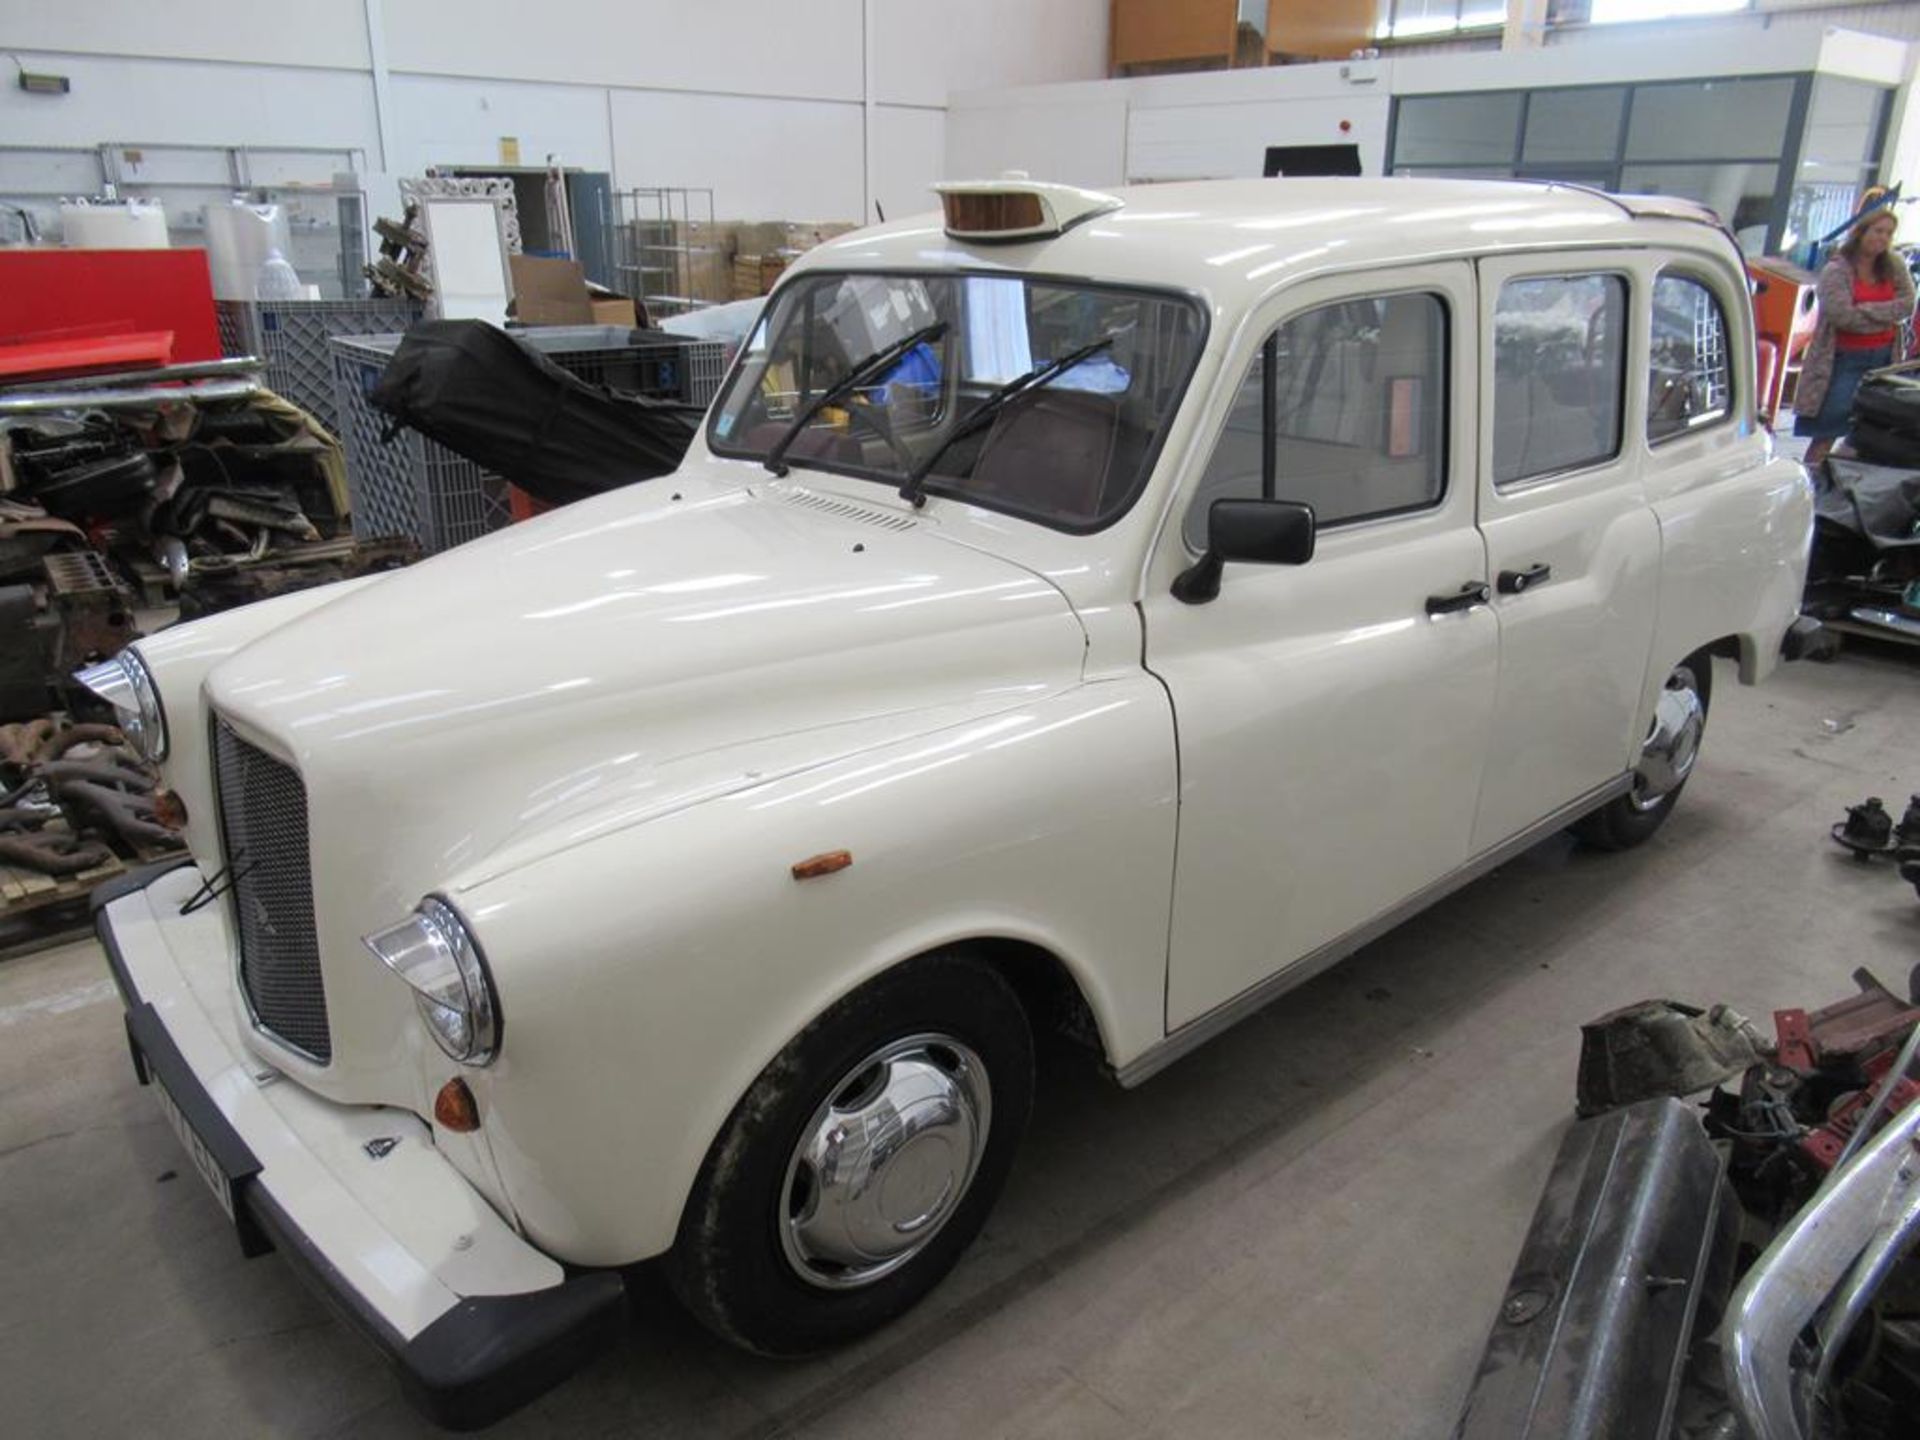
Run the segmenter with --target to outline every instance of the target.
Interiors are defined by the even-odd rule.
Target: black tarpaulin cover
[[[1878,551],[1920,549],[1920,471],[1891,468],[1831,457],[1826,463],[1825,483],[1816,488],[1816,515],[1819,520],[1863,538]]]
[[[668,474],[677,468],[696,431],[703,407],[629,395],[583,381],[492,325],[478,320],[426,321],[408,331],[369,399],[376,408],[548,503],[565,504],[627,484]]]

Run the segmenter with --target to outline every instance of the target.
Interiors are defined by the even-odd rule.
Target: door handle
[[[1499,572],[1496,583],[1501,594],[1518,595],[1548,580],[1552,573],[1551,566],[1543,563],[1536,563],[1524,570],[1503,570]]]
[[[1425,604],[1427,615],[1432,616],[1466,610],[1488,602],[1490,592],[1485,583],[1476,581],[1465,584],[1456,594],[1427,597]]]

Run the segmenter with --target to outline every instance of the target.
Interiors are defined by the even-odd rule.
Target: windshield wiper
[[[841,379],[823,391],[801,410],[764,457],[763,464],[775,476],[784,476],[787,472],[784,457],[787,449],[812,420],[825,408],[845,398],[868,379],[883,373],[919,345],[940,338],[948,328],[948,321],[940,320],[915,331],[854,365]]]
[[[898,491],[900,498],[910,501],[916,508],[924,506],[924,484],[934,466],[957,441],[987,426],[1001,411],[1022,398],[1037,392],[1059,376],[1115,342],[1117,334],[1109,333],[1054,360],[1040,365],[989,393],[976,409],[953,428],[925,459],[915,466]]]

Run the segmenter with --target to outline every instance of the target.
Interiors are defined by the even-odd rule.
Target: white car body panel
[[[230,1004],[232,938],[223,907],[209,904],[184,917],[177,912],[201,885],[198,873],[189,866],[110,906],[124,962],[140,994],[156,1007],[187,1062],[263,1166],[258,1182],[400,1335],[415,1336],[467,1296],[525,1293],[560,1284],[562,1268],[515,1232],[448,1158],[426,1121],[396,1109],[333,1104],[259,1065],[242,1042]],[[400,1143],[377,1159],[364,1150],[368,1141],[395,1138]]]
[[[1494,593],[1493,608],[1499,627],[1499,678],[1471,847],[1477,854],[1629,767],[1642,734],[1637,726],[1659,593],[1660,533],[1644,494],[1645,385],[1629,385],[1623,409],[1621,445],[1611,460],[1502,487],[1493,483],[1494,406],[1483,407],[1478,445],[1479,525],[1488,549],[1489,578],[1539,565],[1551,567],[1548,579],[1517,594]],[[1566,273],[1569,267],[1559,256],[1526,256],[1486,260],[1479,265],[1482,331],[1490,329],[1502,284]],[[1599,250],[1580,256],[1578,272],[1620,275],[1646,284],[1656,266],[1633,252]],[[1629,305],[1625,353],[1628,376],[1648,373],[1646,309]],[[1483,395],[1494,391],[1494,357],[1488,352],[1480,358]]]
[[[202,1038],[181,1046],[264,1157],[275,1194],[338,1184],[353,1107],[392,1106],[424,1118],[444,1080],[467,1080],[484,1121],[472,1137],[412,1121],[514,1241],[575,1265],[625,1264],[665,1250],[712,1138],[761,1068],[832,1001],[898,963],[942,945],[984,941],[1052,955],[1074,979],[1115,1071],[1137,1080],[1228,1019],[1622,782],[1667,671],[1702,645],[1732,646],[1748,682],[1764,676],[1797,609],[1812,515],[1805,473],[1770,454],[1751,422],[1752,333],[1732,243],[1712,227],[1564,187],[1428,182],[1292,181],[1152,186],[1056,238],[1012,245],[959,244],[925,216],[828,241],[795,264],[783,286],[825,269],[1026,272],[1173,288],[1196,297],[1211,326],[1144,492],[1096,534],[1069,534],[935,493],[917,510],[876,482],[799,465],[785,480],[694,441],[679,474],[584,502],[393,575],[236,611],[140,642],[162,694],[198,873],[223,867],[206,743],[212,710],[304,779],[333,1062],[310,1063],[250,1024],[227,924],[115,904],[141,932],[149,999]],[[1230,565],[1213,604],[1183,606],[1168,588],[1194,561],[1181,525],[1247,362],[1269,327],[1318,296],[1365,292],[1380,277],[1439,288],[1455,315],[1449,491],[1434,511],[1328,530],[1301,568]],[[1650,450],[1641,385],[1629,384],[1619,465],[1501,496],[1485,486],[1485,273],[1562,264],[1646,279],[1675,260],[1713,279],[1733,324],[1739,388],[1731,420]],[[407,990],[360,943],[434,892],[469,921],[498,984],[504,1041],[491,1066],[460,1067],[426,1039]],[[1430,620],[1423,597],[1537,558],[1554,564],[1552,587]],[[347,1252],[374,1243],[314,1200],[314,1224]],[[791,864],[839,848],[854,858],[839,874],[797,883]],[[437,1304],[423,1282],[390,1303],[410,1324]],[[441,1231],[429,1228],[402,1247],[432,1272]],[[244,1064],[281,1071],[285,1082],[245,1092]],[[276,1091],[331,1119],[258,1109]],[[1628,366],[1646,366],[1645,322],[1637,317]],[[421,1181],[418,1204],[442,1205],[438,1179]]]

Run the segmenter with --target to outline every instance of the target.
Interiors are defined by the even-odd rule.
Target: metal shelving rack
[[[331,202],[329,215],[292,228],[295,255],[288,257],[303,278],[320,284],[327,298],[358,298],[364,291],[359,272],[366,259],[366,202],[362,189],[341,187],[337,177],[366,171],[366,152],[356,147],[298,146],[257,147],[115,141],[88,147],[0,145],[0,201],[33,213],[43,235],[52,229],[60,199],[105,198],[156,200],[167,210],[169,235],[174,244],[203,244],[205,205],[239,192],[299,208],[312,201]],[[29,171],[51,176],[55,183],[19,183]]]
[[[621,192],[616,195],[620,260],[615,265],[623,283],[655,318],[721,303],[713,298],[697,297],[695,276],[702,257],[719,254],[719,246],[696,243],[695,235],[715,233],[713,189],[684,187],[643,187]]]

